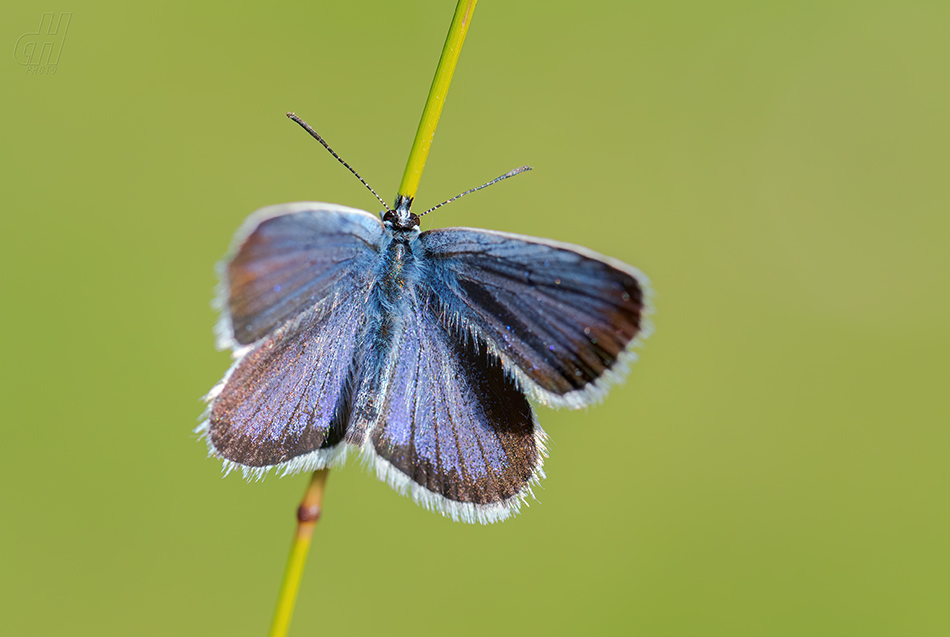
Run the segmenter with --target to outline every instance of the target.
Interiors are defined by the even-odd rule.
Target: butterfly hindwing
[[[348,382],[358,336],[363,326],[361,305],[353,301],[328,298],[319,306],[306,311],[296,320],[280,328],[239,360],[217,391],[210,395],[207,437],[214,454],[240,466],[264,469],[293,462],[302,470],[322,467],[330,457],[330,452],[318,453],[320,449],[340,440],[348,417]]]
[[[433,273],[432,284],[464,327],[481,336],[506,363],[532,398],[549,405],[579,407],[603,397],[610,382],[619,378],[628,359],[633,357],[632,347],[649,332],[648,279],[635,268],[578,246],[513,234],[464,228],[445,228],[422,233],[419,238]]]
[[[239,233],[236,252],[226,267],[229,294],[224,302],[227,327],[238,358],[226,376],[208,395],[207,419],[198,430],[206,436],[211,452],[230,463],[258,473],[277,465],[288,471],[316,469],[329,462],[343,436],[348,418],[355,355],[366,328],[365,307],[374,282],[372,265],[378,256],[378,237],[383,233],[379,220],[365,212],[324,204],[301,203],[265,208],[252,217],[249,229]],[[240,337],[250,334],[250,344]]]
[[[425,295],[425,285],[420,285],[401,308],[401,319],[394,332],[388,368],[365,385],[363,395],[379,396],[378,418],[365,435],[361,446],[374,459],[378,476],[423,505],[458,520],[488,522],[503,520],[515,512],[541,474],[545,435],[536,422],[532,409],[514,382],[504,371],[500,360],[470,335],[450,327],[437,299]],[[350,433],[359,428],[360,423],[351,423]],[[381,383],[372,382],[377,378],[386,379]]]

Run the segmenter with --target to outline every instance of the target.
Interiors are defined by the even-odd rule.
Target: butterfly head
[[[405,195],[399,195],[396,202],[396,206],[394,210],[387,210],[382,217],[383,222],[390,224],[394,230],[398,230],[407,231],[419,228],[420,224],[420,217],[410,212],[410,207],[413,200]]]

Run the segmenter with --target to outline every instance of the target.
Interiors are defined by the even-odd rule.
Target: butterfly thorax
[[[365,342],[372,345],[362,358],[359,368],[359,378],[355,387],[349,426],[346,437],[348,443],[360,446],[366,439],[367,432],[375,426],[382,413],[387,387],[400,354],[398,343],[402,342],[407,325],[406,318],[418,313],[418,292],[423,273],[423,263],[416,252],[420,232],[417,227],[407,230],[395,229],[389,221],[385,222],[386,234],[380,244],[369,297],[363,308],[366,323]]]
[[[407,300],[407,295],[411,293],[419,279],[421,263],[415,253],[414,247],[420,232],[417,226],[407,229],[396,228],[392,222],[386,221],[384,224],[390,236],[388,242],[384,241],[377,268],[376,296],[385,305],[396,305]]]

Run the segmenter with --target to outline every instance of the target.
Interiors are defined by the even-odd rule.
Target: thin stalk
[[[270,637],[285,637],[289,627],[314,529],[320,517],[322,501],[329,469],[322,469],[314,472],[310,483],[297,512],[297,526],[280,591],[270,632]]]
[[[434,77],[397,196],[397,208],[402,202],[407,210],[417,191],[428,154],[465,37],[467,33],[477,0],[459,0]],[[297,514],[298,522],[277,603],[269,637],[285,637],[289,627],[314,529],[320,517],[321,505],[329,469],[315,471]]]
[[[410,205],[417,192],[425,164],[465,37],[468,30],[477,0],[459,0],[442,52],[409,156],[406,167],[398,192],[396,207],[400,208],[400,204]]]

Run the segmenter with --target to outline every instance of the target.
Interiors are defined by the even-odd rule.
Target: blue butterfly
[[[538,424],[528,399],[547,406],[579,408],[600,400],[636,357],[633,349],[649,332],[649,280],[636,268],[572,244],[488,230],[451,227],[420,232],[420,218],[409,211],[411,200],[404,197],[379,217],[366,211],[328,203],[302,202],[268,206],[254,213],[237,232],[228,258],[219,267],[217,347],[232,349],[235,363],[207,396],[206,420],[197,429],[206,438],[210,453],[224,460],[226,469],[241,468],[247,476],[260,477],[273,467],[286,474],[318,469],[344,460],[348,449],[356,448],[382,479],[423,506],[459,521],[489,523],[514,515],[543,474],[546,435]]]

